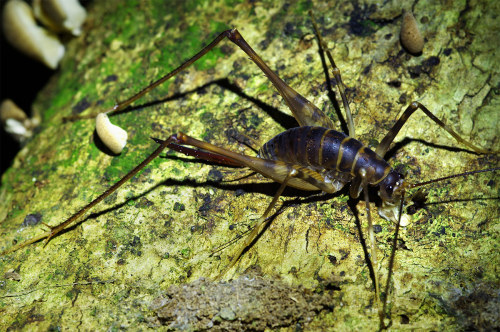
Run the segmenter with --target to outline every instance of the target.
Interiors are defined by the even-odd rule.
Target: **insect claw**
[[[159,144],[161,144],[165,141],[157,138],[151,137],[150,137],[152,140]]]

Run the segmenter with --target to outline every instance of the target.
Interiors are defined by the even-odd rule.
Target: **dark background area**
[[[0,101],[8,98],[12,99],[15,103],[31,117],[31,106],[38,93],[47,83],[50,78],[56,71],[50,69],[38,62],[22,54],[10,45],[5,38],[3,34],[3,29],[0,28]],[[4,129],[0,127],[0,177],[10,166],[14,158],[21,147],[19,143],[6,133]],[[8,0],[0,0],[0,10],[3,14],[3,8]],[[79,1],[84,6],[88,5],[89,1]]]

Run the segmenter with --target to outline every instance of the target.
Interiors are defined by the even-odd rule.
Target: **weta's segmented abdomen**
[[[259,156],[264,159],[279,160],[317,169],[333,170],[343,173],[348,173],[352,176],[358,176],[361,168],[367,169],[371,166],[375,171],[375,173],[369,182],[375,184],[381,181],[390,170],[390,166],[380,157],[374,152],[357,140],[337,131],[321,127],[315,127],[305,126],[290,129],[279,134],[263,145],[259,152]]]

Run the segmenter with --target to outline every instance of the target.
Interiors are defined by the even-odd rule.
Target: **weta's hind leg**
[[[383,139],[377,148],[376,153],[383,158],[390,145],[402,127],[408,119],[417,109],[421,109],[427,116],[437,124],[444,129],[460,143],[468,147],[477,153],[482,154],[487,154],[496,153],[478,147],[463,139],[454,131],[450,127],[446,125],[434,115],[424,106],[418,102],[412,102],[390,130]]]
[[[334,128],[333,122],[319,109],[308,100],[293,89],[282,80],[279,76],[275,74],[243,38],[237,29],[231,29],[223,32],[194,56],[172,71],[146,87],[131,97],[123,101],[118,103],[104,113],[110,113],[119,111],[124,109],[134,102],[183,70],[195,62],[219,44],[223,39],[227,38],[245,52],[250,58],[265,74],[276,88],[287,104],[300,126],[320,126],[328,128]],[[66,120],[75,120],[81,116],[67,118]]]
[[[3,251],[0,255],[5,255],[20,249],[45,238],[44,246],[54,237],[62,231],[70,226],[74,223],[88,211],[115,191],[139,172],[161,153],[166,148],[172,143],[172,137],[164,141],[159,142],[160,146],[138,165],[112,186],[92,201],[66,220],[56,226],[50,226],[45,224],[49,229],[49,231],[45,232],[26,241],[15,245],[7,250]]]

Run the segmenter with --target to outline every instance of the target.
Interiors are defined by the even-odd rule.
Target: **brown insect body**
[[[384,159],[355,139],[349,137],[345,134],[337,131],[321,127],[304,126],[290,129],[277,135],[262,146],[258,156],[265,159],[278,160],[294,163],[316,170],[321,169],[325,170],[327,181],[336,181],[339,177],[349,181],[356,176],[361,168],[367,168],[371,167],[375,169],[373,176],[368,182],[372,185],[378,184],[388,173],[390,167]]]
[[[309,169],[322,180],[318,188],[322,185],[321,189],[326,192],[331,193],[337,192],[350,182],[350,196],[357,199],[364,188],[366,202],[368,202],[367,185],[378,186],[378,193],[382,201],[377,211],[381,217],[399,224],[406,224],[406,220],[402,221],[401,205],[404,200],[404,191],[409,185],[403,182],[403,176],[395,171],[391,167],[383,158],[359,141],[343,133],[328,128],[312,126],[303,126],[290,129],[277,135],[263,145],[259,152],[258,157],[265,159],[286,162],[292,165],[299,165]],[[292,183],[288,185],[301,189],[306,189],[313,182],[309,177],[304,184],[297,185]],[[376,256],[373,247],[372,254]],[[369,223],[371,226],[371,220],[369,216]]]
[[[373,169],[366,181],[373,186],[383,184],[385,188],[389,186],[396,187],[402,176],[393,170],[385,160],[359,141],[341,132],[321,127],[304,126],[293,128],[279,134],[263,145],[259,152],[258,157],[266,159],[282,161],[300,165],[320,173],[324,178],[326,183],[331,183],[333,192],[339,191],[349,182],[358,177],[362,169]],[[357,188],[354,198],[358,197],[361,188]],[[390,197],[386,195],[381,198],[389,199]],[[394,175],[388,178],[389,174]]]

